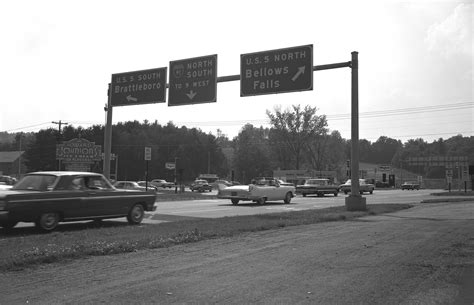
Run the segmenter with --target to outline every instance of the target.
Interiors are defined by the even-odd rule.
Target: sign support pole
[[[111,153],[112,133],[112,109],[113,109],[111,101],[112,97],[112,91],[111,84],[109,84],[108,94],[107,113],[107,119],[105,127],[104,144],[104,148],[103,171],[103,175],[108,179],[110,179],[110,157]]]
[[[345,203],[347,210],[351,211],[366,210],[366,198],[361,196],[359,193],[360,189],[359,180],[359,124],[358,101],[358,52],[352,52],[351,72],[351,192],[350,196],[346,197]]]

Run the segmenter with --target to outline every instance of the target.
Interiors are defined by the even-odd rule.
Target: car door
[[[113,188],[103,176],[85,176],[86,190],[88,196],[83,205],[89,217],[111,216],[122,215],[126,215],[129,209],[126,198],[122,195],[127,191]]]

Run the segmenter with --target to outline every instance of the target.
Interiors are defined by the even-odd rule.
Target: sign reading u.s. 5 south
[[[165,66],[164,68],[160,68],[114,74],[112,75],[111,90],[111,100],[112,106],[120,106],[155,103],[162,103],[166,102],[166,93],[167,69]]]
[[[309,90],[313,89],[313,45],[303,46],[281,49],[245,54],[241,54],[241,71],[240,75],[241,89],[241,96],[249,96],[267,94]]]

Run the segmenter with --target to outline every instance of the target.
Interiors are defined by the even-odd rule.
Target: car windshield
[[[51,190],[54,184],[58,177],[53,175],[27,175],[20,180],[12,189],[15,190],[23,190],[44,191]]]

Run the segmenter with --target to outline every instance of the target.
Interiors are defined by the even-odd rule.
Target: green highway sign
[[[167,67],[160,68],[114,74],[112,74],[111,91],[111,106],[122,106],[153,103],[162,103],[166,102],[166,97]]]
[[[241,71],[240,76],[241,92],[241,96],[250,96],[277,93],[311,90],[313,89],[313,45],[301,46],[274,50],[245,54],[241,54]]]
[[[216,102],[217,82],[217,55],[206,56],[180,60],[170,62],[168,99],[168,106],[186,105],[193,104]]]

